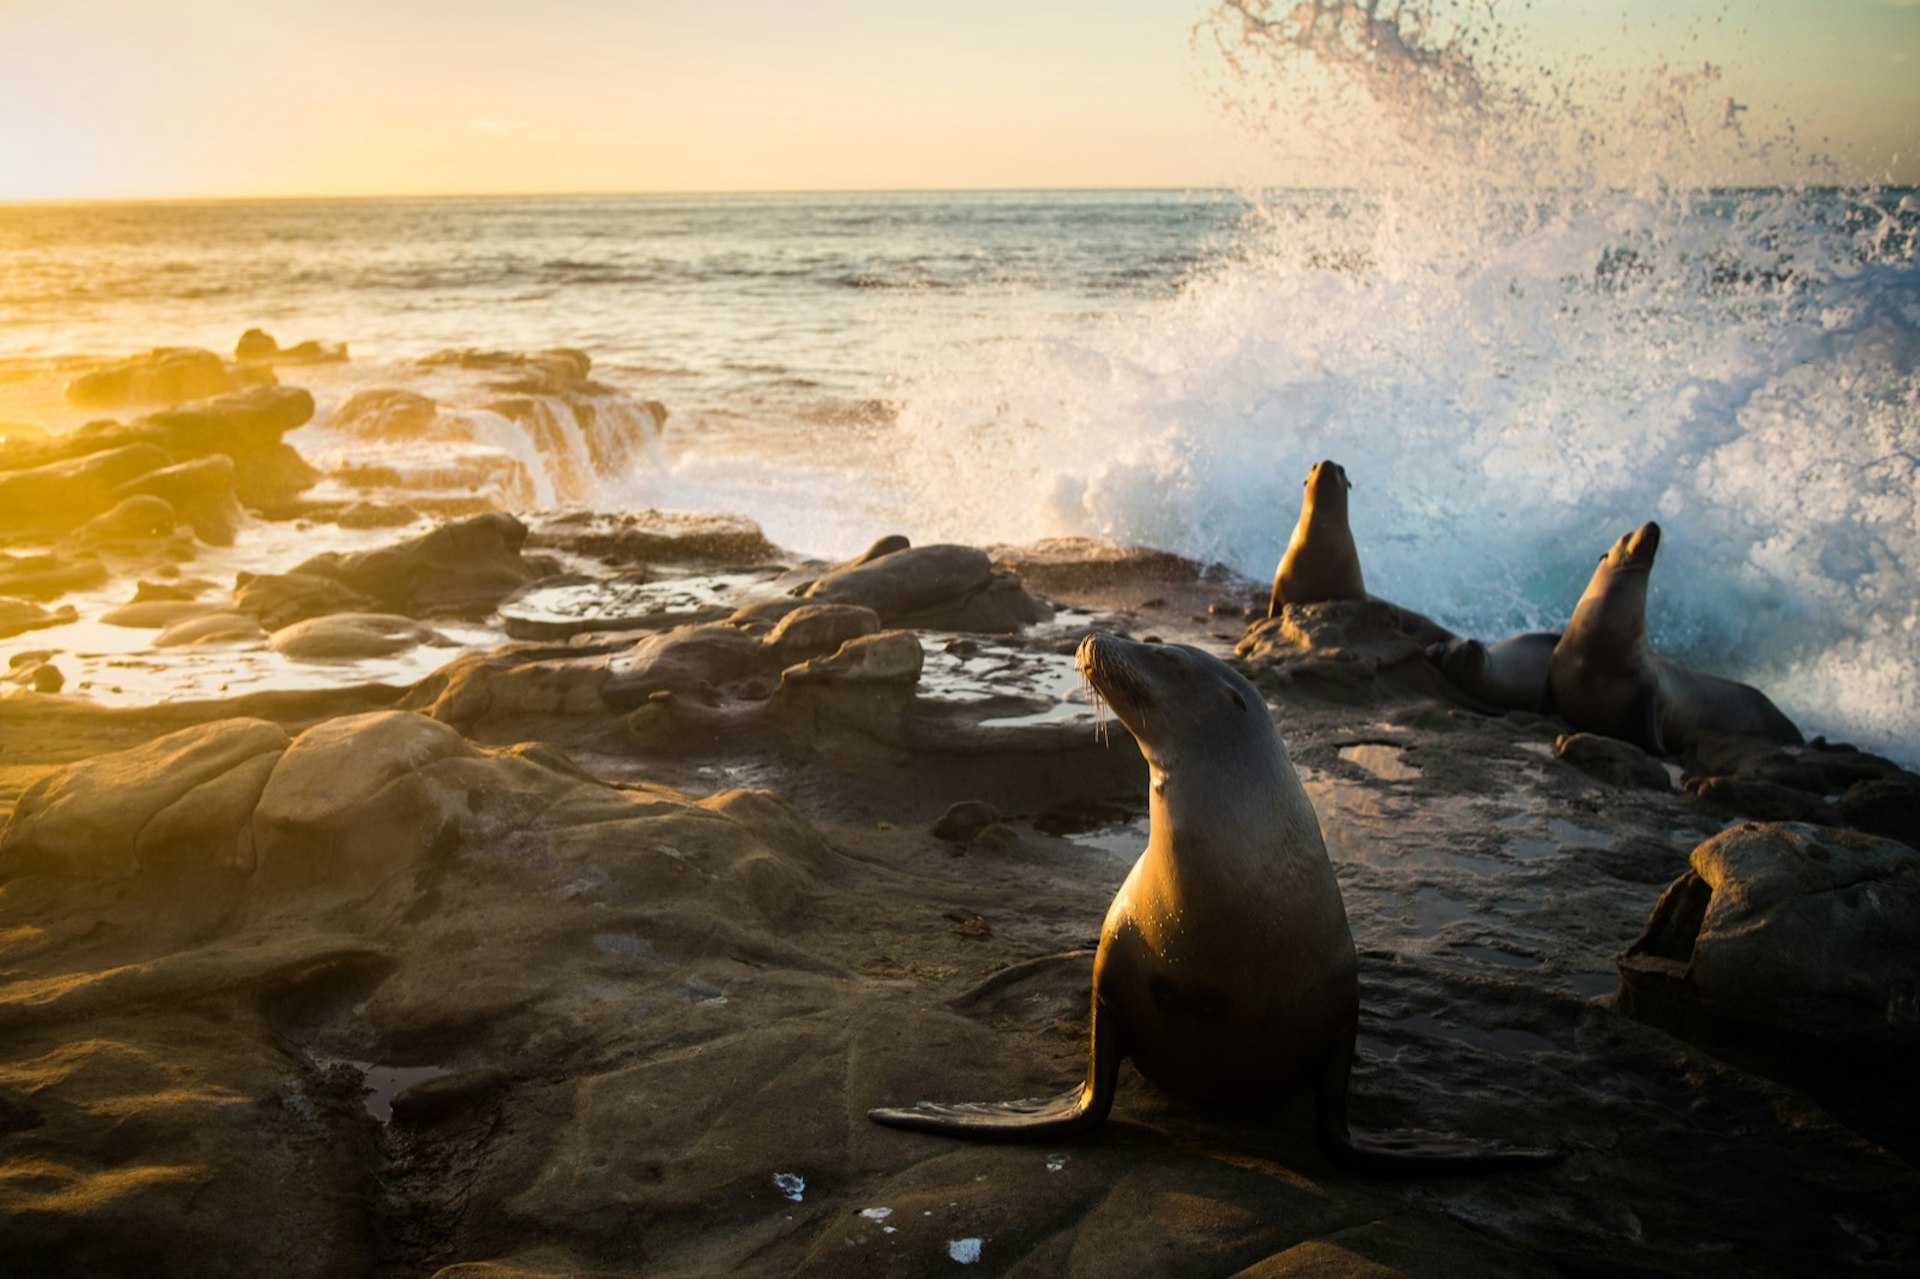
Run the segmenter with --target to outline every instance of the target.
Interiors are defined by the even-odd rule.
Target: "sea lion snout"
[[[1650,521],[1627,533],[1622,535],[1602,558],[1602,562],[1617,571],[1630,570],[1646,571],[1652,567],[1660,543],[1661,531],[1657,522]]]
[[[1082,640],[1075,654],[1079,671],[1097,696],[1113,706],[1116,714],[1131,728],[1135,728],[1129,713],[1154,703],[1148,680],[1142,677],[1138,669],[1140,657],[1157,647],[1103,633],[1091,633]]]

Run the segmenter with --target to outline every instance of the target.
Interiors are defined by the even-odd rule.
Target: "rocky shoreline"
[[[460,513],[369,532],[365,504],[301,496],[316,477],[287,442],[307,392],[275,385],[0,450],[0,615],[12,676],[0,713],[0,1252],[31,1273],[372,1275],[783,1274],[1603,1274],[1910,1273],[1920,1249],[1920,1130],[1905,1099],[1920,1025],[1912,928],[1920,909],[1913,774],[1828,742],[1789,748],[1705,739],[1670,761],[1527,714],[1481,715],[1453,695],[1395,611],[1368,601],[1292,606],[1266,620],[1266,586],[1145,548],[916,546],[893,536],[841,566],[794,559],[741,516]],[[1124,1072],[1113,1124],[1064,1146],[977,1147],[871,1125],[869,1106],[1058,1092],[1082,1067],[1090,951],[1107,903],[1144,840],[1144,765],[1124,731],[1102,731],[1070,657],[1089,629],[1198,644],[1236,658],[1266,696],[1318,810],[1362,960],[1357,1122],[1498,1136],[1569,1152],[1552,1171],[1395,1183],[1335,1171],[1315,1144],[1307,1099],[1265,1115],[1197,1113]],[[272,664],[287,682],[108,706],[79,688],[66,640],[110,593],[167,661]],[[208,565],[242,563],[263,522],[301,521],[302,558],[213,580]]]

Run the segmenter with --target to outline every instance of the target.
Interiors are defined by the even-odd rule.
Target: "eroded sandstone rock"
[[[297,574],[328,579],[374,602],[383,611],[415,617],[486,615],[506,597],[541,574],[538,568],[520,556],[527,534],[526,526],[509,514],[490,512],[451,522],[393,546],[346,554],[328,552],[303,562],[292,571]]]
[[[280,726],[257,719],[233,719],[184,729],[130,750],[84,760],[34,784],[22,795],[0,837],[0,880],[36,873],[112,880],[137,874],[154,858],[172,855],[175,836],[183,830],[238,829],[251,818],[252,802],[244,793],[227,790],[221,779],[259,757],[278,758],[290,740]],[[150,832],[157,819],[207,783],[216,788]],[[250,856],[224,846],[210,852],[216,864],[229,860],[250,863]]]
[[[871,608],[888,627],[910,626],[1006,633],[1052,617],[1052,609],[1026,592],[1015,575],[995,571],[986,553],[974,547],[943,544],[894,549],[873,557],[872,552],[850,564],[827,572],[802,591],[807,600]]]
[[[1696,1023],[1704,1033],[1734,1027],[1760,1032],[1898,1044],[1910,1050],[1920,1043],[1920,953],[1910,941],[1920,930],[1920,851],[1889,839],[1802,824],[1746,823],[1715,836],[1693,849],[1690,871],[1670,887],[1652,913],[1642,936],[1620,961],[1624,1007],[1668,1023]]]

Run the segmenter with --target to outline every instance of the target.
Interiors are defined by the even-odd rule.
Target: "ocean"
[[[487,198],[0,206],[0,421],[61,430],[93,416],[58,397],[74,370],[161,344],[229,350],[244,328],[349,344],[350,362],[282,369],[282,380],[313,387],[321,412],[289,441],[324,465],[364,464],[381,442],[328,436],[329,415],[358,390],[405,386],[471,413],[483,447],[511,451],[534,477],[507,505],[742,511],[794,552],[840,556],[888,533],[983,544],[1079,534],[1154,545],[1266,579],[1286,541],[1310,464],[1335,458],[1353,478],[1352,519],[1370,590],[1481,637],[1562,625],[1598,556],[1622,531],[1656,518],[1665,532],[1649,605],[1655,646],[1687,663],[1762,685],[1808,730],[1920,758],[1920,285],[1913,254],[1920,198],[1899,190],[1640,191],[1074,192]],[[604,422],[647,435],[631,405],[655,399],[669,410],[665,428],[612,474],[566,466],[552,435],[513,433],[428,355],[450,349],[528,352],[558,346],[590,354]]]

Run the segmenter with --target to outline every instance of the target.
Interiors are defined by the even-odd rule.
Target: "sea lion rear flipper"
[[[869,1118],[884,1125],[982,1140],[1017,1141],[1076,1134],[1097,1127],[1108,1116],[1117,1086],[1118,1068],[1123,1055],[1118,1032],[1119,1020],[1109,1011],[1103,1016],[1099,1000],[1094,1001],[1087,1077],[1081,1086],[1054,1097],[995,1102],[943,1104],[923,1101],[910,1108],[878,1108],[868,1111]]]
[[[1501,1141],[1481,1141],[1450,1135],[1409,1130],[1355,1135],[1349,1130],[1346,1117],[1347,1084],[1353,1057],[1353,1031],[1336,1036],[1327,1051],[1316,1084],[1319,1138],[1328,1157],[1344,1168],[1376,1176],[1414,1176],[1471,1173],[1548,1166],[1563,1161],[1565,1152],[1551,1149],[1517,1147]]]

